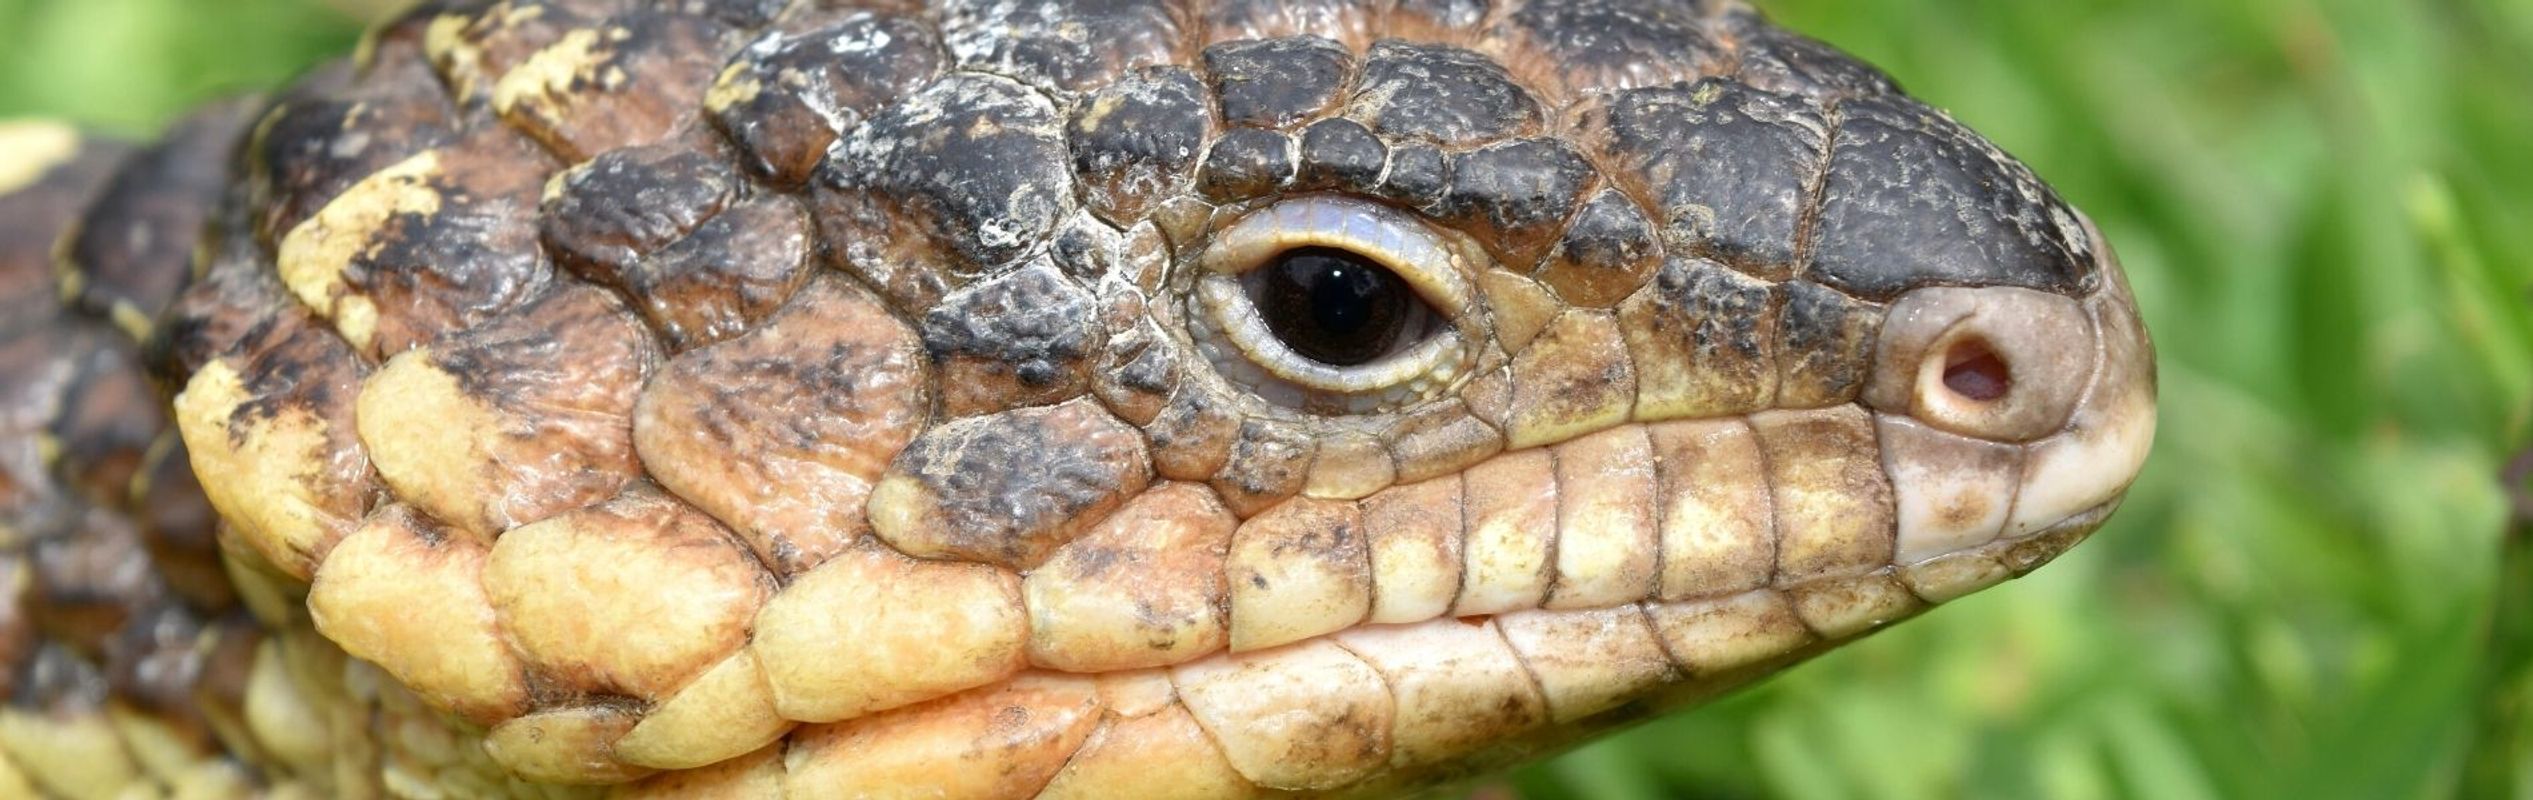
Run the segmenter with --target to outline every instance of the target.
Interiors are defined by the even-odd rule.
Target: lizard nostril
[[[1956,343],[1946,350],[1942,381],[1949,390],[1966,399],[1979,402],[1991,402],[2002,398],[2011,391],[2013,382],[2011,370],[1984,339],[1968,338]]]

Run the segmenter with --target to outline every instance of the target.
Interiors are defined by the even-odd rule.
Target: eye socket
[[[1433,312],[1396,273],[1363,256],[1343,249],[1313,246],[1289,250],[1274,257],[1269,264],[1248,273],[1252,301],[1271,332],[1295,353],[1321,363],[1343,367],[1359,366],[1394,352],[1406,334],[1427,332],[1434,322]]]
[[[1464,251],[1418,220],[1378,204],[1338,197],[1304,197],[1252,211],[1214,234],[1198,257],[1199,273],[1189,303],[1192,336],[1220,375],[1270,401],[1317,413],[1359,413],[1398,408],[1435,393],[1465,372],[1473,355],[1464,342],[1481,340],[1468,309],[1474,298]]]

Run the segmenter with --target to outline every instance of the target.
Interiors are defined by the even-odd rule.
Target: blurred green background
[[[2509,515],[2498,474],[2533,426],[2533,3],[2522,0],[1924,0],[1906,3],[1761,0],[1781,20],[1868,58],[2024,158],[2097,221],[2123,254],[2161,350],[2163,419],[2157,453],[2126,507],[2092,542],[2028,579],[1964,600],[1717,705],[1663,720],[1520,773],[1483,793],[1537,798],[2354,797],[2533,797],[2531,610],[2499,615],[2500,601],[2533,605],[2533,553],[2502,547]],[[205,96],[272,84],[354,40],[349,0],[0,0],[0,116],[58,115],[137,135]]]

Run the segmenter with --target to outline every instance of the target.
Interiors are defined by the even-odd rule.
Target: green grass
[[[2098,222],[2124,256],[2162,355],[2162,426],[2156,454],[2124,510],[2093,541],[2028,579],[1974,596],[1701,711],[1668,718],[1511,777],[1512,788],[1531,798],[2360,797],[2533,797],[2532,673],[2533,609],[2497,619],[2498,600],[2533,605],[2533,548],[2505,557],[2500,463],[2533,433],[2533,4],[2519,0],[1928,0],[1910,3],[1780,0],[1766,4],[1783,20],[1870,59],[2030,162]],[[145,131],[206,92],[266,84],[347,43],[352,29],[302,0],[0,0],[0,115],[62,114],[120,131]]]

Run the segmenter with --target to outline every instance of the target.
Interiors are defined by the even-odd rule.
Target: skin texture
[[[265,98],[210,107],[138,150],[18,125],[0,175],[0,591],[0,795],[511,795],[1103,797],[1381,796],[1452,783],[1711,696],[2052,559],[2102,523],[2144,458],[2153,423],[2153,358],[2114,258],[2088,223],[2017,162],[1869,68],[1729,2],[951,2],[431,2],[382,25],[359,54]],[[1238,281],[1259,257],[1311,245],[1380,257],[1433,313],[1430,346],[1349,390],[1258,338]]]

